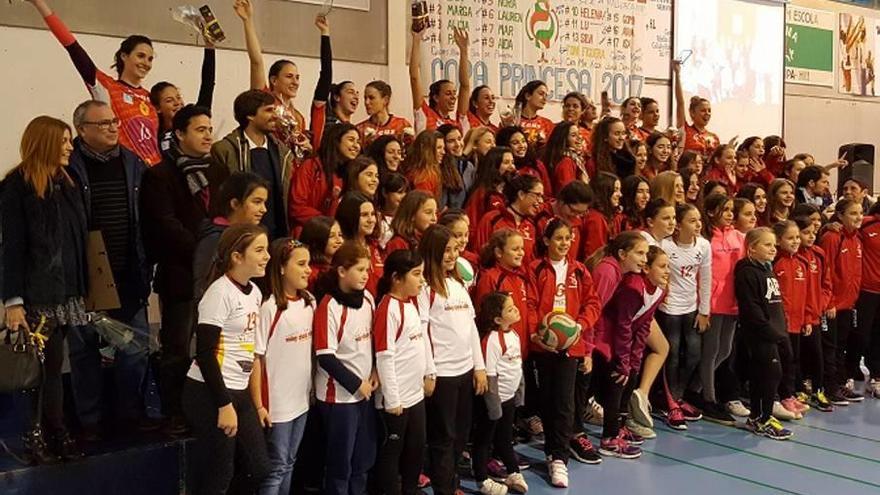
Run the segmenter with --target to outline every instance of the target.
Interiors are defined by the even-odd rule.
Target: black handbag
[[[22,329],[14,332],[5,328],[6,335],[0,342],[0,393],[6,393],[39,388],[41,384],[43,372],[42,367],[42,356],[40,351],[34,343],[30,335]]]

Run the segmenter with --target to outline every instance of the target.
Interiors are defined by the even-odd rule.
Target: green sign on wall
[[[832,12],[809,9],[788,5],[786,9],[785,48],[785,66],[786,82],[801,84],[828,86],[833,86],[835,69],[833,60],[834,32],[835,17]]]

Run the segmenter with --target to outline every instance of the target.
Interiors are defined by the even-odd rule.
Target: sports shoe
[[[820,411],[825,412],[833,412],[833,406],[826,396],[824,390],[818,390],[810,396],[810,401],[813,407]]]
[[[668,426],[674,429],[679,430],[687,430],[688,427],[686,419],[684,416],[682,408],[678,407],[673,409],[667,414],[665,419]]]
[[[792,432],[782,426],[777,419],[771,416],[766,422],[760,422],[759,420],[751,418],[747,420],[747,427],[755,434],[776,440],[786,440],[792,437]]]
[[[504,484],[498,482],[490,478],[488,478],[481,483],[480,482],[479,490],[481,494],[486,495],[506,495],[508,492],[508,487]]]
[[[505,465],[499,460],[495,458],[490,458],[487,464],[487,472],[490,478],[494,479],[497,481],[502,481],[506,479],[508,475]]]
[[[794,419],[803,419],[803,414],[800,407],[800,403],[793,397],[787,397],[789,398],[782,399],[780,403],[781,403],[782,407],[792,413],[796,417]]]
[[[521,423],[523,428],[529,436],[534,437],[540,436],[544,434],[543,425],[541,419],[536,415],[534,415],[523,419]]]
[[[731,401],[728,401],[725,405],[727,412],[736,417],[748,417],[750,414],[750,410],[744,406],[740,400],[735,400]]]
[[[592,396],[588,401],[588,405],[583,414],[583,422],[597,426],[602,426],[604,421],[604,409]]]
[[[602,455],[621,458],[622,459],[635,459],[641,456],[641,450],[639,447],[632,445],[624,439],[619,436],[615,438],[602,439],[600,445],[599,451]]]
[[[516,458],[518,467],[520,471],[527,470],[531,468],[531,464],[525,456],[521,456],[515,453]]]
[[[560,488],[567,488],[569,483],[567,466],[565,464],[562,460],[548,460],[548,469],[552,486]]]
[[[642,445],[645,439],[641,436],[632,431],[628,428],[626,426],[622,426],[619,431],[618,436],[620,438],[622,438],[632,445]]]
[[[871,378],[869,384],[869,389],[870,395],[874,398],[880,398],[880,379],[875,378]]]
[[[650,412],[651,407],[647,397],[639,390],[635,389],[630,396],[629,407],[629,411],[631,416],[634,420],[642,425],[653,428],[654,424]]]
[[[422,472],[419,476],[418,481],[418,488],[423,489],[428,487],[432,484],[430,478],[423,473]]]
[[[722,407],[716,403],[709,403],[707,402],[703,411],[703,419],[723,425],[728,426],[736,426],[736,419]]]
[[[810,394],[809,394],[805,392],[798,392],[795,396],[795,397],[800,403],[809,405],[810,399]]]
[[[859,393],[855,391],[855,383],[854,379],[847,379],[845,386],[841,390],[841,394],[847,401],[852,402],[862,402],[864,399],[864,395]]]
[[[677,403],[681,410],[683,417],[686,421],[698,421],[703,419],[703,415],[701,411],[695,406],[688,402],[683,399],[679,399]]]
[[[528,491],[528,486],[522,474],[520,473],[513,473],[504,480],[504,484],[508,487],[509,490],[514,492],[523,494]]]
[[[645,439],[651,439],[656,438],[657,435],[653,429],[645,426],[631,418],[628,418],[625,424],[627,429],[634,434],[639,436]]]
[[[799,414],[786,408],[783,404],[776,400],[773,404],[772,412],[772,416],[779,420],[789,421],[797,419],[800,419]]]
[[[581,434],[572,438],[569,443],[569,450],[573,458],[581,463],[590,464],[599,464],[602,460],[598,453],[586,434]]]
[[[802,402],[799,398],[795,397],[793,397],[794,401],[794,406],[798,408],[798,412],[802,414],[804,414],[810,410],[811,406],[805,402]]]

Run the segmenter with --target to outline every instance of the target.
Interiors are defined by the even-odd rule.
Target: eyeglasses
[[[528,191],[524,194],[533,195],[538,202],[542,202],[546,199],[543,193],[532,191]]]
[[[100,129],[107,130],[120,124],[120,119],[116,118],[112,118],[114,119],[110,119],[98,121],[85,121],[81,123],[84,125],[92,125],[96,126]]]

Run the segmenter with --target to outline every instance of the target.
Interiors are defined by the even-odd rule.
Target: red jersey
[[[571,357],[581,357],[590,355],[593,346],[592,331],[601,314],[601,306],[593,284],[592,277],[584,265],[576,261],[568,260],[565,280],[565,284],[558,284],[558,277],[551,261],[547,257],[531,263],[530,270],[538,297],[536,307],[538,320],[555,309],[557,298],[565,300],[565,312],[573,318],[581,327],[581,338],[569,348],[567,353]],[[531,344],[531,352],[547,352],[539,346]],[[537,325],[532,330],[533,334],[537,329]]]
[[[471,247],[475,250],[479,249],[486,244],[493,233],[499,230],[507,228],[517,231],[523,237],[525,255],[524,256],[523,265],[528,266],[534,258],[534,246],[538,237],[533,219],[521,217],[508,208],[500,211],[496,210],[490,212],[483,216],[479,223],[475,236],[471,237]]]
[[[862,279],[862,290],[873,293],[880,293],[880,217],[874,216],[866,216],[863,221],[860,231],[860,238],[863,246]]]
[[[583,151],[583,155],[585,158],[589,157],[592,153],[592,130],[582,125],[578,125],[579,132],[582,139],[584,147]]]
[[[476,307],[479,307],[483,297],[496,291],[504,291],[510,294],[520,313],[521,319],[512,327],[520,338],[523,359],[527,358],[529,347],[529,336],[537,322],[536,309],[537,296],[531,280],[522,267],[517,269],[509,269],[497,265],[481,271],[476,285],[474,301]]]
[[[412,186],[412,190],[421,190],[430,193],[438,202],[442,192],[442,180],[439,171],[431,170],[425,170],[418,172],[412,172],[407,175],[407,179]]]
[[[578,180],[589,183],[589,176],[585,164],[580,160],[576,160],[569,156],[564,156],[556,165],[553,170],[553,179],[552,186],[554,191],[559,191],[569,183]]]
[[[413,142],[415,135],[415,131],[411,123],[404,118],[392,115],[389,115],[388,120],[382,124],[376,124],[369,118],[361,122],[356,126],[361,138],[361,146],[364,149],[377,138],[386,135],[393,135],[399,140],[407,146]]]
[[[481,127],[489,128],[494,134],[497,134],[499,127],[490,121],[482,121],[477,115],[470,111],[468,111],[465,119],[462,119],[462,132],[465,133],[469,130]]]
[[[854,307],[861,288],[862,272],[862,244],[858,235],[858,231],[848,232],[844,230],[840,232],[828,231],[822,236],[820,245],[826,254],[827,263],[831,274],[832,288],[831,306],[839,310],[848,310]]]
[[[529,147],[533,149],[537,149],[547,143],[555,125],[549,118],[538,115],[531,118],[521,117],[519,125],[524,131]]]
[[[591,208],[586,215],[582,229],[583,235],[583,240],[581,244],[581,259],[589,258],[596,250],[606,245],[608,241],[619,233],[614,231],[614,224],[609,222],[605,215],[597,210]]]
[[[716,134],[706,130],[701,131],[692,125],[686,123],[685,130],[685,138],[684,149],[695,152],[702,155],[705,161],[707,161],[716,147],[720,144],[720,139]]]
[[[391,253],[398,250],[418,250],[418,244],[413,245],[413,243],[409,240],[400,235],[395,233],[393,237],[387,242],[384,252],[386,256]]]
[[[553,186],[547,170],[544,164],[539,160],[535,160],[533,165],[524,165],[517,169],[517,174],[522,175],[531,175],[536,177],[541,181],[544,188],[544,197],[553,197],[553,191],[556,191]]]
[[[782,297],[784,311],[786,316],[787,328],[788,333],[799,334],[807,322],[805,314],[807,290],[808,291],[807,268],[804,260],[797,254],[784,253],[781,249],[773,265],[774,272],[779,283],[779,287]]]
[[[428,104],[428,100],[426,98],[422,103],[421,107],[415,111],[414,116],[415,129],[416,133],[426,130],[435,130],[442,125],[449,124],[461,129],[461,124],[458,119],[453,116],[442,116]]]
[[[384,264],[383,251],[379,248],[377,240],[366,243],[370,253],[370,262],[369,277],[367,282],[366,289],[375,297],[377,293],[378,283],[384,272]]]
[[[482,187],[477,187],[468,198],[463,208],[470,220],[470,232],[472,236],[476,231],[480,221],[486,213],[496,210],[500,211],[506,209],[506,199],[503,194],[497,191],[488,191]]]
[[[825,260],[825,255],[821,248],[815,245],[809,248],[803,247],[799,250],[799,255],[805,264],[807,281],[807,289],[805,301],[804,316],[805,323],[815,326],[819,324],[823,315],[828,308],[831,297],[831,284],[830,275]]]
[[[727,194],[731,197],[735,195],[739,188],[739,184],[736,175],[731,175],[721,167],[713,167],[707,172],[705,180],[708,181],[713,180],[720,183],[722,185],[727,189]]]
[[[313,157],[306,160],[294,173],[292,184],[289,194],[289,212],[290,224],[301,227],[311,218],[321,215],[329,215],[334,202],[339,197],[342,186],[342,181],[337,175],[333,174],[331,184],[328,184],[320,157]]]

